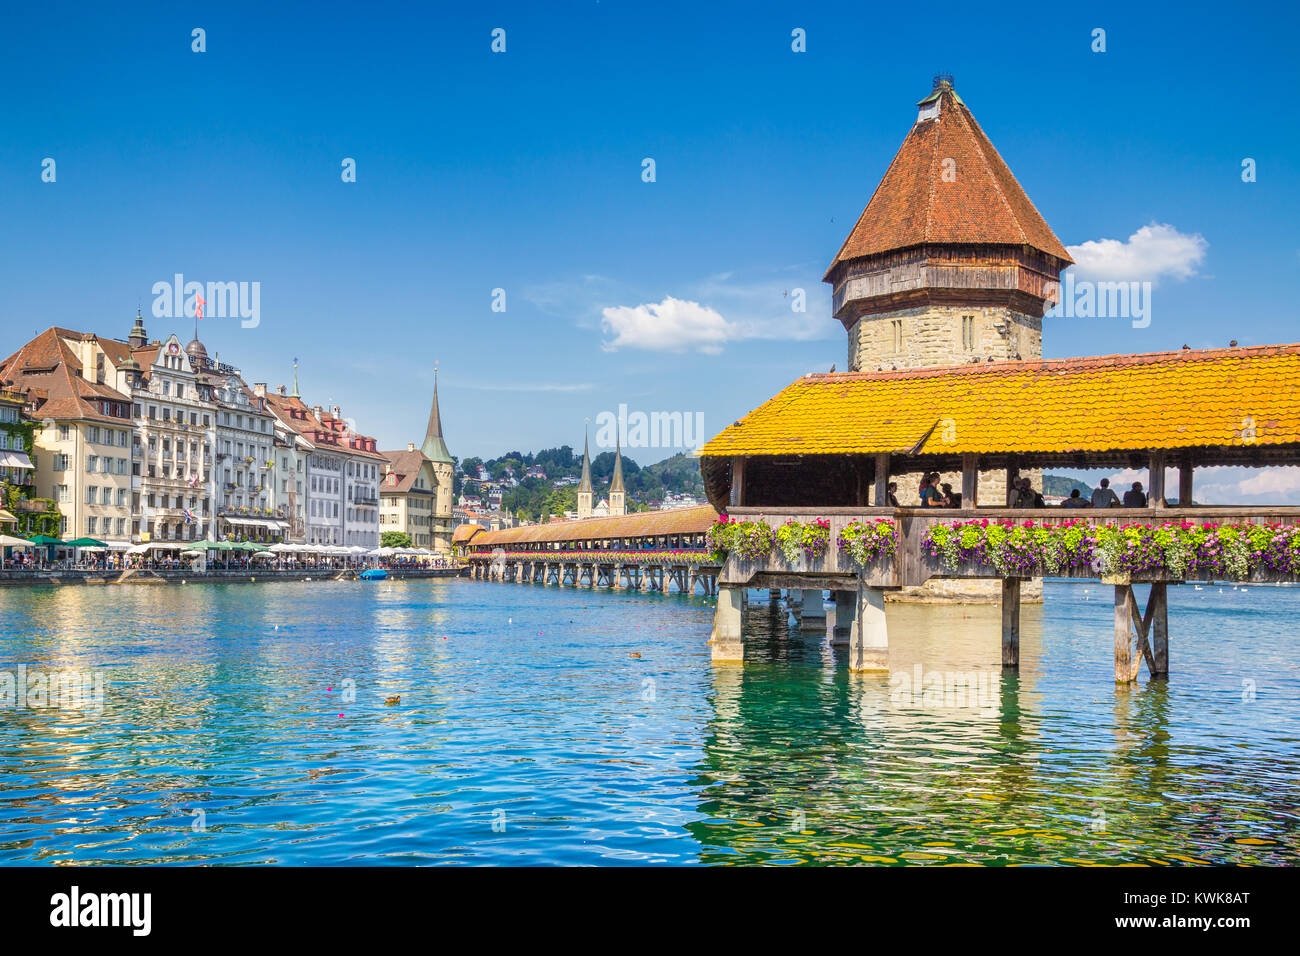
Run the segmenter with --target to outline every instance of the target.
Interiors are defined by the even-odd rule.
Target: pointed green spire
[[[621,442],[616,435],[616,457],[610,489],[611,494],[624,492],[624,487],[621,456]]]
[[[293,375],[293,386],[289,397],[297,398],[301,398],[299,390],[298,375],[298,361],[295,357],[293,365],[294,370]]]
[[[435,382],[432,402],[424,441],[421,450],[424,455],[432,461],[439,462],[452,463],[453,459],[447,447],[443,436],[438,396],[438,370],[435,364]]]
[[[593,491],[591,478],[590,459],[586,430],[584,427],[584,451],[583,464],[581,478],[577,491],[579,493],[585,493],[589,494]]]

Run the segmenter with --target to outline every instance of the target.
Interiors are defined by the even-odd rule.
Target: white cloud
[[[606,306],[600,310],[603,331],[614,336],[603,343],[607,351],[626,347],[660,351],[700,351],[711,355],[720,352],[724,344],[755,339],[797,341],[832,338],[842,334],[842,328],[830,315],[830,293],[805,267],[791,267],[759,275],[739,276],[732,272],[714,274],[696,282],[686,284],[682,299],[668,294],[661,302],[633,306]]]
[[[1208,243],[1200,234],[1183,234],[1171,225],[1152,223],[1139,229],[1125,241],[1114,239],[1092,240],[1067,248],[1074,261],[1074,278],[1113,281],[1157,281],[1166,275],[1181,280],[1193,276],[1205,257]]]
[[[610,352],[625,347],[661,351],[675,351],[698,350],[712,355],[720,352],[723,344],[740,336],[740,327],[726,320],[720,313],[697,302],[666,296],[661,303],[651,303],[630,307],[625,306],[607,307],[602,310],[602,328],[615,337],[602,344]]]
[[[1197,504],[1226,505],[1249,504],[1270,504],[1285,505],[1300,504],[1300,466],[1273,466],[1266,468],[1252,468],[1215,466],[1195,469],[1193,498]],[[1128,489],[1133,481],[1142,481],[1145,488],[1149,487],[1147,470],[1126,469],[1110,476],[1112,488],[1119,494]],[[1165,486],[1167,497],[1176,497],[1179,479],[1178,470],[1171,468],[1166,471]]]

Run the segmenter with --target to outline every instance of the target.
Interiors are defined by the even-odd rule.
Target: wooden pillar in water
[[[1151,635],[1152,677],[1168,677],[1168,633],[1167,590],[1168,586],[1166,582],[1156,582],[1152,584],[1147,613],[1150,620]]]
[[[831,642],[833,646],[844,646],[850,643],[852,629],[857,613],[858,596],[857,591],[837,590],[833,592],[835,601],[835,617],[832,631]]]
[[[802,596],[802,606],[800,616],[800,629],[806,631],[819,631],[825,633],[827,626],[827,620],[822,590],[804,590]]]
[[[1136,677],[1132,664],[1132,629],[1130,608],[1131,584],[1115,584],[1114,589],[1114,633],[1115,681],[1123,683],[1131,682]]]
[[[709,641],[711,649],[711,658],[714,663],[743,663],[743,632],[744,592],[742,588],[729,586],[719,588],[713,626]]]
[[[862,673],[888,671],[888,634],[885,610],[884,593],[883,589],[860,586],[857,593],[857,605],[855,618],[850,630],[849,663],[850,672]]]
[[[1002,664],[1004,668],[1016,669],[1019,665],[1020,643],[1021,579],[1015,578],[1004,578],[1001,583],[1001,642]]]

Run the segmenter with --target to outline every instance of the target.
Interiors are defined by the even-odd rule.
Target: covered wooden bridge
[[[1003,666],[1018,667],[1020,574],[968,563],[953,568],[931,553],[932,526],[979,519],[1092,526],[1277,525],[1286,528],[1300,523],[1300,507],[1200,506],[1194,503],[1196,468],[1228,465],[1263,467],[1300,464],[1300,344],[986,364],[906,371],[805,376],[715,437],[702,450],[701,465],[709,500],[736,520],[781,524],[828,519],[832,546],[823,558],[791,563],[777,551],[749,560],[732,552],[723,566],[711,646],[715,661],[743,660],[742,615],[746,588],[789,589],[795,607],[804,589],[818,595],[803,615],[825,627],[820,590],[835,592],[835,640],[849,644],[850,667],[857,671],[888,670],[888,639],[883,591],[922,583],[935,576],[1001,579]],[[1216,576],[1203,570],[1173,574],[1166,566],[1135,573],[1107,573],[1099,562],[1060,571],[1061,576],[1098,577],[1115,586],[1115,670],[1117,680],[1133,680],[1143,659],[1154,676],[1168,673],[1167,585]],[[1009,509],[1003,492],[1024,472],[1049,468],[1146,470],[1147,508]],[[961,494],[961,508],[899,508],[888,505],[887,483],[936,471]],[[863,568],[835,546],[839,533],[852,522],[890,521],[898,538],[895,554]],[[1294,572],[1252,565],[1249,580],[1295,580]],[[1150,582],[1149,607],[1140,610],[1131,585]],[[1176,487],[1165,487],[1168,469],[1177,469]]]
[[[705,594],[715,594],[720,563],[710,559],[704,536],[719,515],[711,505],[533,525],[468,534],[461,548],[474,578],[562,586],[694,593],[698,587]]]

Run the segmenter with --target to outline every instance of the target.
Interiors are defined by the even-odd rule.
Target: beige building
[[[381,452],[388,460],[380,480],[380,535],[386,532],[402,532],[408,534],[414,547],[441,551],[434,533],[438,526],[437,513],[439,482],[432,461],[410,442],[405,450]]]
[[[112,545],[126,546],[130,539],[132,481],[131,468],[132,407],[130,398],[112,386],[112,369],[104,360],[96,336],[51,327],[0,363],[0,386],[24,395],[30,417],[38,423],[34,438],[34,483],[37,497],[52,499],[62,515],[58,536],[65,538],[92,537]]]

